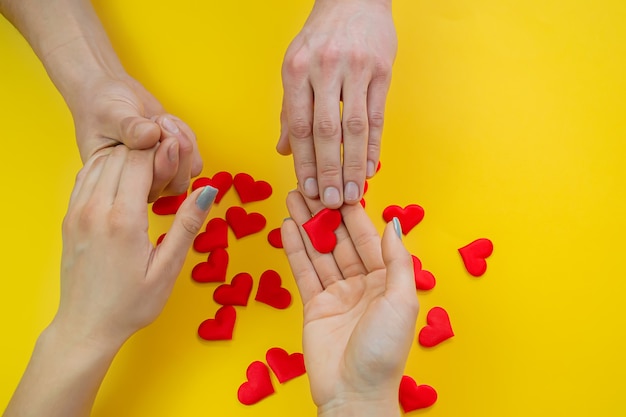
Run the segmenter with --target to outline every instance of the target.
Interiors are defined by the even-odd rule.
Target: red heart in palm
[[[493,250],[493,243],[488,239],[484,238],[480,238],[459,249],[458,250],[461,256],[466,269],[473,276],[478,277],[482,275],[486,272],[487,266],[486,258],[492,254]]]
[[[201,323],[198,329],[198,334],[202,339],[214,341],[215,340],[231,340],[236,319],[236,312],[234,306],[226,305],[217,310],[215,319],[207,319]]]
[[[184,201],[187,196],[187,192],[176,196],[167,196],[158,198],[152,205],[152,210],[155,214],[160,215],[164,215],[175,214]]]
[[[205,283],[208,282],[221,282],[225,281],[229,256],[226,250],[222,248],[217,248],[212,251],[208,257],[207,262],[198,263],[192,270],[192,278],[197,282]]]
[[[314,248],[321,253],[330,253],[334,248],[337,241],[335,233],[334,233],[341,223],[342,218],[339,210],[334,209],[324,208],[314,216],[302,225],[308,236]]]
[[[255,361],[250,364],[247,369],[246,372],[247,381],[240,385],[238,392],[238,400],[245,405],[252,405],[274,393],[274,389],[272,384],[268,367],[263,362]]]
[[[266,360],[269,366],[272,370],[281,384],[289,380],[304,374],[306,372],[305,367],[303,353],[298,353],[288,354],[286,351],[278,347],[270,348],[266,353]]]
[[[264,200],[270,197],[272,193],[272,188],[270,184],[265,181],[255,181],[253,177],[245,173],[239,173],[234,176],[233,183],[234,187],[238,194],[242,203],[246,203]]]
[[[215,302],[224,305],[233,305],[246,306],[252,289],[253,281],[249,273],[238,273],[232,280],[230,284],[222,284],[214,291],[213,298]]]
[[[205,231],[197,235],[194,241],[193,246],[196,251],[203,253],[207,253],[212,251],[217,248],[228,248],[228,225],[224,219],[218,218],[213,218],[207,223]]]
[[[420,206],[416,204],[411,204],[403,208],[396,205],[391,205],[385,208],[383,212],[383,219],[388,223],[395,217],[397,217],[401,225],[403,234],[405,235],[418,224],[419,224],[424,217],[424,209]]]
[[[268,241],[272,247],[279,248],[283,248],[282,238],[281,234],[281,230],[280,228],[276,228],[271,230],[268,234]]]
[[[416,289],[421,290],[427,291],[432,289],[436,285],[436,281],[434,276],[431,272],[422,269],[422,264],[419,258],[411,254],[413,262],[415,285],[416,283]]]
[[[414,379],[409,376],[403,375],[399,389],[399,401],[401,406],[405,413],[420,409],[426,408],[432,406],[437,400],[437,393],[430,385],[420,385],[418,386]]]
[[[276,271],[268,270],[261,275],[255,300],[269,305],[278,309],[286,309],[291,303],[291,295],[289,291],[281,286],[281,277]]]
[[[206,177],[201,177],[195,180],[192,185],[192,190],[196,190],[198,188],[209,185],[217,189],[218,191],[215,198],[214,203],[219,203],[226,193],[229,190],[233,183],[233,178],[230,172],[222,171],[214,174],[212,178]]]
[[[228,209],[225,216],[228,224],[233,231],[237,239],[259,232],[266,226],[266,218],[260,213],[247,213],[245,209],[241,207],[235,206]]]
[[[438,307],[434,307],[427,313],[427,325],[420,330],[418,337],[420,345],[427,347],[432,347],[454,336],[449,317],[445,309]]]

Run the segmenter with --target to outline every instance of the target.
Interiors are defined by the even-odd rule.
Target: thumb
[[[195,191],[188,196],[179,209],[172,225],[161,244],[156,247],[153,263],[152,261],[150,268],[155,270],[159,274],[163,274],[163,271],[168,271],[168,275],[175,277],[179,274],[185,261],[186,255],[196,236],[200,230],[208,214],[210,208],[218,191],[215,187],[206,186]]]
[[[121,115],[117,119],[116,123],[119,127],[119,136],[117,139],[131,149],[148,149],[156,145],[161,136],[161,130],[158,124],[144,117],[136,115]]]

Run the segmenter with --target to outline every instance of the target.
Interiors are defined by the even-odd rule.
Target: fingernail
[[[168,158],[170,162],[174,162],[177,160],[178,156],[178,141],[173,141],[175,142],[171,144],[168,149]]]
[[[204,211],[208,210],[208,209],[214,201],[218,191],[216,188],[209,186],[205,186],[197,198],[196,203],[197,207]]]
[[[291,217],[287,217],[283,219],[283,222],[288,221],[292,219]]]
[[[327,187],[324,191],[324,197],[323,195],[324,204],[328,206],[328,205],[333,206],[340,204],[340,195],[338,190],[334,187]]]
[[[359,198],[359,189],[358,185],[354,182],[348,182],[345,187],[344,199],[349,202],[355,202],[360,199]]]
[[[402,232],[401,225],[398,218],[396,217],[392,218],[393,226],[398,237],[398,238],[402,239]]]
[[[376,163],[375,165],[374,161],[368,160],[367,162],[366,175],[369,179],[370,178],[375,175],[376,169]]]
[[[178,134],[180,130],[179,129],[175,122],[170,119],[166,117],[163,117],[162,121],[162,125],[164,129],[170,133],[174,134]]]
[[[318,186],[317,182],[315,178],[307,178],[304,183],[303,190],[305,195],[310,198],[314,198],[318,196],[319,194]]]

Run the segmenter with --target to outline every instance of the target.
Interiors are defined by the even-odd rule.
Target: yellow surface
[[[625,268],[624,263],[626,156],[626,4],[622,0],[578,1],[457,0],[453,1],[395,0],[394,9],[400,45],[389,98],[382,156],[383,170],[369,185],[367,210],[382,230],[381,211],[386,205],[420,203],[426,210],[425,220],[404,239],[407,246],[439,280],[435,290],[421,295],[420,327],[432,305],[444,306],[450,314],[456,337],[433,349],[413,348],[405,373],[438,389],[439,400],[433,408],[410,415],[439,416],[626,416],[626,373],[624,325]],[[196,130],[207,176],[221,170],[249,173],[274,185],[272,199],[246,206],[268,215],[268,230],[287,216],[282,199],[295,183],[290,160],[274,153],[281,97],[280,68],[283,52],[308,14],[312,1],[218,2],[95,1],[95,4],[127,69],[153,92],[170,111],[181,116]],[[0,19],[0,117],[2,121],[2,238],[0,408],[6,404],[27,362],[36,337],[55,313],[58,296],[58,268],[61,249],[60,225],[79,162],[70,114],[26,43],[6,21]],[[253,301],[239,309],[234,341],[206,343],[196,339],[196,326],[218,309],[211,297],[215,284],[197,285],[190,280],[190,269],[205,256],[192,252],[163,316],[152,326],[136,335],[117,357],[94,408],[94,416],[275,416],[314,415],[305,377],[281,385],[274,379],[276,394],[249,408],[238,403],[235,395],[249,362],[263,359],[267,349],[276,346],[299,352],[301,307],[298,299],[284,312]],[[266,268],[277,269],[296,296],[284,257],[259,235],[237,241],[231,236],[229,277],[244,270],[257,279]],[[485,276],[477,280],[465,273],[456,249],[477,237],[489,237],[496,247]],[[232,190],[212,214],[220,217],[238,199]],[[166,230],[170,219],[153,217],[153,237]]]

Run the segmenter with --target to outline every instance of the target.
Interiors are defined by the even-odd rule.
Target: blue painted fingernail
[[[400,222],[398,218],[396,217],[392,218],[393,226],[398,237],[398,238],[402,239],[402,231]]]
[[[197,207],[204,211],[208,210],[208,209],[214,201],[218,191],[216,188],[209,186],[205,186],[197,198],[196,203]]]

